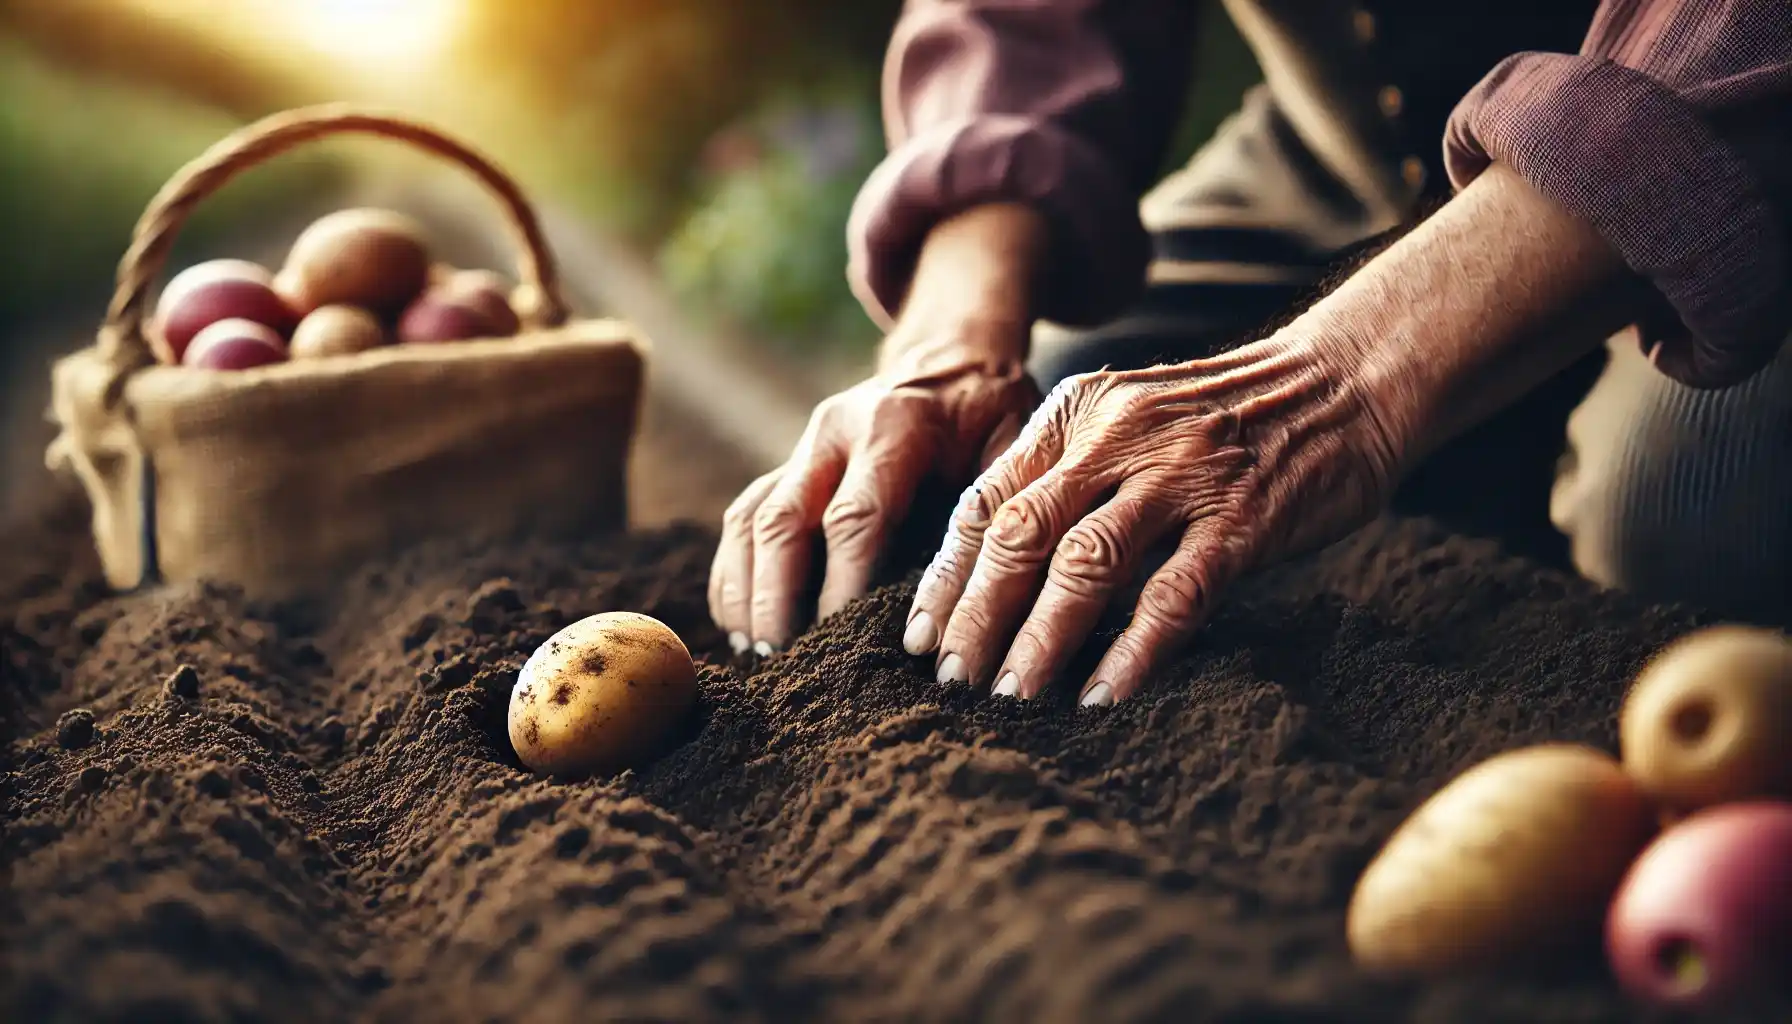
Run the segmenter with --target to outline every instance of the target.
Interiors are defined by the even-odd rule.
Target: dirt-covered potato
[[[696,676],[691,654],[674,631],[651,616],[629,612],[609,612],[585,618],[559,631],[534,652],[519,674],[511,696],[508,723],[510,739],[521,762],[539,774],[577,776],[627,769],[652,756],[689,710],[696,696]]]
[[[1644,792],[1672,811],[1685,812],[1726,802],[1760,798],[1792,798],[1792,648],[1792,640],[1775,630],[1729,625],[1700,630],[1670,645],[1642,670],[1626,699],[1620,719],[1620,745],[1625,768],[1637,779]]]
[[[1597,938],[1608,902],[1653,831],[1649,806],[1617,761],[1592,748],[1561,743],[1508,751],[1471,768],[1434,795],[1398,828],[1361,878],[1348,911],[1347,938],[1354,957],[1364,967],[1382,973],[1427,974],[1468,970],[1543,953],[1565,941]]]

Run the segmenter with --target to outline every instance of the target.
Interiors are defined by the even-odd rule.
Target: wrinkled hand
[[[870,379],[821,403],[788,462],[749,485],[727,511],[709,585],[710,612],[738,654],[751,645],[761,656],[785,645],[795,633],[798,598],[810,580],[812,540],[818,529],[825,541],[826,564],[816,612],[824,618],[867,591],[887,538],[905,515],[922,478],[935,473],[954,486],[968,480],[1011,442],[1038,401],[1037,389],[1016,363],[997,365],[960,361],[942,368]]]
[[[1211,359],[1135,372],[1098,372],[1068,379],[1048,396],[1016,442],[966,491],[941,549],[922,579],[903,640],[912,655],[938,650],[937,673],[941,681],[971,682],[1007,696],[1032,697],[1065,668],[1117,591],[1130,582],[1148,547],[1180,537],[1173,554],[1145,581],[1131,620],[1082,689],[1084,706],[1122,700],[1205,620],[1219,592],[1243,571],[1264,560],[1336,538],[1374,515],[1389,495],[1397,457],[1364,398],[1309,345],[1272,339]]]

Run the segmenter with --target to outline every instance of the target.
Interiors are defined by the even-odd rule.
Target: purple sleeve
[[[1633,270],[1651,281],[1667,305],[1642,325],[1659,367],[1677,381],[1711,389],[1739,383],[1769,362],[1792,329],[1792,6],[1785,0],[1604,0],[1579,56],[1523,52],[1502,62],[1463,100],[1452,116],[1444,146],[1452,182],[1460,188],[1497,160],[1601,231]]]
[[[1153,184],[1182,107],[1193,43],[1194,4],[1179,0],[908,0],[888,51],[883,77],[883,102],[890,153],[862,188],[848,224],[849,279],[870,314],[887,327],[905,296],[921,244],[935,223],[976,205],[1006,201],[1030,203],[1046,217],[1052,232],[1040,317],[1070,324],[1089,324],[1113,315],[1141,288],[1151,246],[1139,219],[1138,199]]]

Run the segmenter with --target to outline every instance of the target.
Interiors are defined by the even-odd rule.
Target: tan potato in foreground
[[[618,771],[635,766],[655,754],[692,705],[696,694],[696,673],[690,653],[676,633],[653,617],[631,612],[611,612],[588,617],[559,631],[534,652],[519,674],[511,696],[508,723],[510,739],[520,760],[540,775],[577,776]]]
[[[1625,768],[1637,779],[1644,792],[1678,815],[1722,803],[1762,798],[1792,798],[1792,640],[1774,630],[1730,625],[1699,630],[1670,645],[1645,666],[1627,696],[1620,719],[1621,750]]]
[[[1469,769],[1421,806],[1393,835],[1360,879],[1348,911],[1347,938],[1354,957],[1364,967],[1381,973],[1428,974],[1477,969],[1546,952],[1562,942],[1597,936],[1608,902],[1652,832],[1650,807],[1616,760],[1585,746],[1551,744],[1506,752]]]

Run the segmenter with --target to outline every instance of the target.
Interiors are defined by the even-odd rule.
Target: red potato
[[[422,292],[430,276],[431,262],[421,227],[410,218],[392,211],[372,209],[349,209],[327,215],[310,225],[295,241],[280,276],[280,286],[301,311],[308,312],[325,305],[344,304],[360,306],[380,315],[396,314]]]
[[[194,337],[184,352],[183,364],[190,367],[221,370],[241,370],[286,361],[288,357],[286,346],[278,334],[265,325],[244,319],[227,319],[207,326]]]
[[[1785,966],[1792,961],[1792,803],[1756,802],[1725,805],[1694,814],[1664,833],[1636,860],[1612,906],[1607,920],[1607,950],[1614,973],[1628,992],[1648,1001],[1679,1008],[1700,1009],[1767,995],[1774,986],[1786,987]]]
[[[519,319],[510,301],[512,286],[503,276],[493,271],[475,269],[455,271],[443,280],[440,286],[442,292],[457,301],[473,307],[483,314],[493,327],[495,336],[510,336],[520,328]]]
[[[343,305],[327,305],[314,310],[303,319],[293,333],[289,347],[289,357],[298,360],[352,354],[384,345],[388,340],[384,328],[373,314],[358,307]]]
[[[516,320],[513,312],[506,318],[490,308],[490,303],[476,294],[458,294],[449,284],[425,293],[405,311],[398,324],[398,339],[404,343],[432,343],[506,336],[515,332]]]
[[[283,337],[292,331],[298,319],[296,311],[275,289],[272,276],[266,268],[245,260],[221,259],[199,263],[177,274],[164,288],[157,302],[155,325],[174,361],[181,362],[194,336],[204,328],[222,320],[240,318],[265,325]]]

